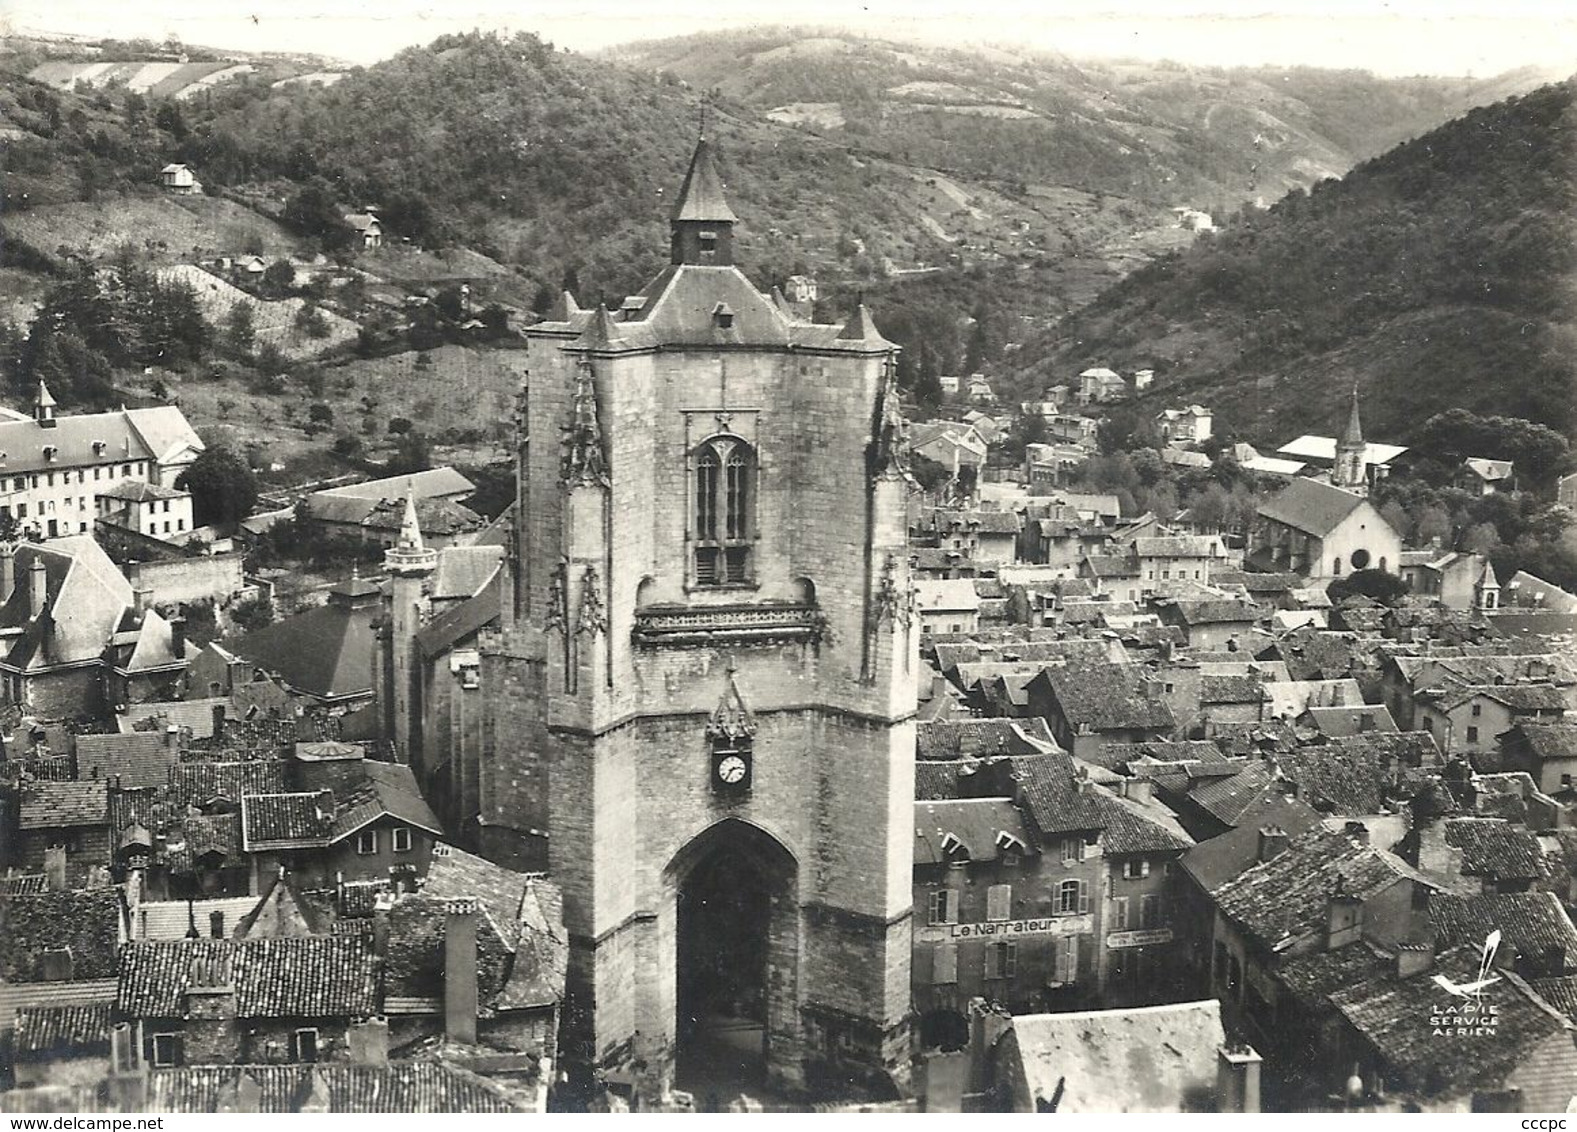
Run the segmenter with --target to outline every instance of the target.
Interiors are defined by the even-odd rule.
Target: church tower
[[[391,594],[387,620],[389,684],[387,734],[394,738],[398,760],[409,765],[419,757],[420,726],[418,654],[415,636],[425,620],[427,608],[426,584],[437,566],[437,552],[425,546],[419,526],[413,489],[407,495],[401,529],[395,546],[386,551],[384,565],[391,579]]]
[[[1354,384],[1349,418],[1345,431],[1337,443],[1331,481],[1333,485],[1355,493],[1368,495],[1367,446],[1363,437],[1360,419],[1358,389]]]
[[[547,863],[564,892],[570,945],[564,1055],[569,1069],[622,1076],[655,1094],[715,1053],[719,1018],[753,1036],[748,1053],[783,1088],[860,1080],[889,1092],[907,1066],[916,680],[919,641],[905,540],[906,473],[894,376],[896,352],[862,306],[844,326],[807,323],[759,292],[733,263],[734,216],[709,142],[698,143],[671,219],[671,264],[615,313],[573,305],[528,329],[531,369],[517,405],[519,440],[509,652],[520,660],[511,695],[524,714],[483,772],[482,822],[491,836],[526,828],[533,784],[546,783]]]

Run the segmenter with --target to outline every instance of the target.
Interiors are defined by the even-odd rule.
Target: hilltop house
[[[135,481],[125,481],[98,494],[96,499],[97,519],[152,537],[174,542],[184,542],[193,529],[192,500],[190,493],[163,486]]]
[[[1166,409],[1156,415],[1155,421],[1158,432],[1164,442],[1169,445],[1198,444],[1208,440],[1212,436],[1213,412],[1195,404],[1181,409]]]
[[[1457,485],[1478,495],[1488,495],[1500,491],[1508,491],[1516,489],[1513,461],[1478,458],[1466,458],[1457,475]]]
[[[1558,503],[1577,511],[1577,471],[1560,478],[1557,482],[1556,498]]]
[[[187,165],[180,163],[171,163],[162,168],[160,172],[161,185],[168,192],[180,195],[198,195],[202,193],[202,186]]]
[[[344,218],[345,222],[355,233],[363,249],[375,249],[381,247],[383,236],[383,229],[380,219],[369,209],[368,209],[358,213],[347,214]]]
[[[1127,396],[1128,392],[1127,384],[1119,374],[1107,367],[1092,367],[1080,373],[1079,400],[1081,404],[1091,404],[1121,399]]]

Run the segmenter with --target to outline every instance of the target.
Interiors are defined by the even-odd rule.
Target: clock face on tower
[[[749,788],[751,777],[751,752],[747,749],[721,748],[713,750],[713,788],[721,792],[743,792]]]

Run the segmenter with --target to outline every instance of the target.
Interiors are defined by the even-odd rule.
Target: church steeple
[[[737,219],[724,196],[724,184],[717,168],[710,144],[703,133],[698,142],[671,217],[671,263],[677,264],[732,265],[732,227]]]
[[[1368,485],[1367,464],[1367,446],[1362,433],[1357,384],[1353,388],[1349,420],[1341,437],[1337,442],[1331,478],[1333,485],[1349,491],[1366,494]]]

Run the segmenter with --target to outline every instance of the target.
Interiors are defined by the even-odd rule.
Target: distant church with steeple
[[[857,1086],[879,1096],[902,1090],[911,1047],[909,972],[916,690],[919,632],[905,540],[907,491],[895,373],[896,350],[861,306],[842,326],[811,323],[779,295],[762,295],[734,263],[736,219],[710,142],[697,144],[670,220],[670,265],[615,312],[564,296],[549,319],[532,326],[515,418],[516,505],[495,545],[426,552],[413,516],[388,562],[393,579],[380,654],[380,699],[388,732],[439,810],[469,845],[502,862],[547,869],[563,890],[570,949],[563,1055],[572,1074],[624,1081],[652,1096],[731,1049],[784,1089]]]
[[[1334,486],[1366,496],[1369,490],[1368,446],[1364,439],[1361,426],[1358,390],[1356,384],[1353,389],[1350,411],[1346,428],[1337,442],[1335,456],[1331,474],[1331,481]]]

